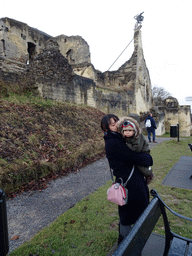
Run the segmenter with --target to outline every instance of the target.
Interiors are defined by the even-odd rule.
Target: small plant
[[[4,159],[0,158],[0,166],[5,166],[7,163],[8,162]]]
[[[37,138],[38,137],[33,134],[29,136],[28,140],[30,144],[38,144],[39,143],[39,139]]]

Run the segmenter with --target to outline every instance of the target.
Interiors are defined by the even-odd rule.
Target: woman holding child
[[[147,184],[152,177],[152,173],[148,173],[147,179],[144,178],[144,174],[141,172],[137,166],[141,166],[148,167],[153,165],[153,161],[151,155],[145,152],[138,152],[131,150],[126,143],[126,141],[123,136],[118,130],[117,127],[119,119],[116,115],[110,114],[104,116],[101,122],[101,127],[104,132],[105,147],[107,159],[108,159],[110,167],[113,171],[113,175],[116,177],[116,181],[120,178],[122,178],[124,183],[125,183],[132,170],[134,165],[134,171],[131,177],[126,186],[128,188],[129,194],[128,203],[123,206],[118,206],[120,221],[119,229],[119,233],[118,244],[125,238],[131,230],[131,225],[133,225],[137,220],[143,212],[149,203],[149,190]],[[133,130],[132,136],[137,132],[135,125],[136,120],[133,122],[125,123],[125,125],[130,131]],[[120,125],[120,128],[124,128],[124,123]]]

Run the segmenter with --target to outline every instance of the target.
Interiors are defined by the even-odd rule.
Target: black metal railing
[[[5,193],[4,191],[0,189],[0,256],[6,256],[8,254],[9,248],[8,231],[7,218],[6,201]]]

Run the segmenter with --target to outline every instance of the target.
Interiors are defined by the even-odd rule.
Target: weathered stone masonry
[[[1,63],[1,71],[3,71],[2,79],[10,79],[10,73],[17,74],[16,80],[19,75],[25,73],[28,69],[27,77],[32,79],[33,72],[33,80],[38,88],[42,96],[58,100],[67,101],[71,100],[80,103],[91,105],[105,112],[112,112],[121,115],[125,115],[131,111],[139,112],[140,110],[136,104],[142,104],[142,110],[145,109],[146,111],[151,104],[151,98],[142,98],[143,94],[134,82],[137,70],[133,64],[137,65],[137,60],[144,57],[139,53],[140,47],[135,46],[135,50],[130,61],[126,62],[118,71],[101,73],[91,64],[89,48],[88,44],[79,36],[68,37],[64,35],[59,36],[54,38],[36,29],[30,28],[27,24],[6,18],[2,18],[0,22],[1,29],[0,33],[2,45],[0,49]],[[139,42],[140,30],[135,35],[135,43]],[[51,46],[47,43],[51,40],[58,43],[56,48],[56,44]],[[57,47],[57,55],[55,52]],[[152,85],[148,84],[149,88]],[[49,56],[48,60],[46,55]]]
[[[131,58],[116,71],[108,71],[103,73],[95,69],[91,62],[89,46],[85,40],[79,36],[70,36],[62,35],[55,37],[50,36],[43,32],[31,27],[24,23],[7,18],[2,18],[0,21],[0,79],[14,83],[25,82],[32,86],[38,88],[39,94],[43,97],[66,102],[74,102],[78,104],[85,104],[97,108],[106,113],[113,113],[122,116],[132,112],[139,114],[147,111],[152,108],[152,99],[150,75],[146,65],[143,53],[140,27],[134,31],[134,51]],[[182,120],[181,130],[186,136],[190,135],[188,127],[190,122],[188,119],[190,111],[187,107],[177,107],[177,113],[172,120],[177,116],[179,117],[173,122],[179,122]],[[158,125],[158,130],[160,134],[164,133],[166,127],[170,125],[169,119],[170,119],[169,107],[167,106],[159,116]]]

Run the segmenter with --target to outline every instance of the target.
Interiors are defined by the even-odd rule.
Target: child
[[[138,123],[134,118],[130,117],[122,117],[117,123],[117,131],[122,135],[125,140],[127,145],[132,151],[150,153],[149,145],[145,139],[141,131],[140,127]],[[151,167],[138,166],[139,169],[146,178],[147,185],[148,184],[149,184],[153,178],[153,175]]]

